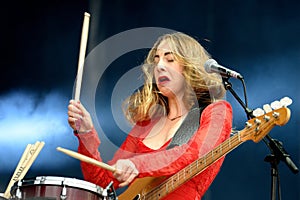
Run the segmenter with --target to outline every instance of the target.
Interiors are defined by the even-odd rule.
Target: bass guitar
[[[283,107],[278,109],[274,110],[247,121],[245,128],[229,138],[222,143],[204,156],[196,160],[189,165],[184,168],[177,173],[166,179],[165,177],[152,177],[138,178],[121,194],[118,197],[119,200],[156,200],[161,199],[166,196],[191,179],[200,173],[212,164],[231,151],[246,141],[251,140],[256,143],[263,139],[272,129],[275,125],[281,126],[285,125],[289,121],[290,117],[290,111],[287,107]]]

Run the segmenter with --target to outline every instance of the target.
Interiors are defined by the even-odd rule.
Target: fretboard
[[[159,185],[152,190],[148,192],[140,199],[145,199],[149,200],[160,199],[173,191],[186,182],[200,173],[213,163],[215,162],[228,153],[237,147],[244,142],[240,137],[240,131],[226,140],[214,149],[206,154],[206,155],[196,160],[186,167],[181,170],[177,173],[164,181]]]

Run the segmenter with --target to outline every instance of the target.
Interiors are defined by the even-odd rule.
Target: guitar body
[[[122,194],[118,196],[118,200],[138,200],[142,199],[144,195],[148,193],[149,191],[157,186],[164,180],[165,180],[165,177],[145,177],[143,178],[138,178],[129,186],[127,190],[125,190]]]

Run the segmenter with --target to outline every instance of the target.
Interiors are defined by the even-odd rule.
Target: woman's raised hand
[[[79,133],[85,133],[91,131],[93,127],[93,123],[90,114],[79,101],[71,100],[70,101],[68,107],[68,122],[71,127],[73,130],[78,132]]]

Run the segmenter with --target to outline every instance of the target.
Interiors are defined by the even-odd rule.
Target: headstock
[[[247,121],[246,123],[246,127],[241,131],[240,132],[241,140],[244,141],[249,140],[253,140],[254,142],[258,142],[268,134],[275,125],[282,126],[286,124],[289,121],[290,117],[290,111],[291,110],[286,107],[292,103],[292,101],[290,98],[286,97],[284,98],[283,98],[279,101],[275,101],[270,104],[272,105],[266,104],[263,106],[264,110],[260,109],[257,109],[253,111],[253,113],[256,117]],[[264,114],[265,112],[266,110],[266,114]]]

